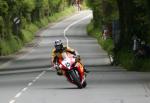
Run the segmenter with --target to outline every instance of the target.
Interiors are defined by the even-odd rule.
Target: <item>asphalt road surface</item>
[[[90,21],[92,17],[91,11],[82,11],[55,24],[46,29],[41,31],[38,36],[38,39],[36,40],[36,44],[32,45],[25,49],[25,53],[21,53],[14,59],[2,65],[1,64],[0,81],[0,103],[150,103],[150,73],[136,72],[128,72],[123,69],[119,67],[110,66],[109,60],[106,52],[102,50],[100,46],[97,43],[96,39],[88,36],[86,32],[86,26]],[[65,77],[61,76],[57,76],[55,72],[49,69],[50,67],[50,61],[51,51],[53,47],[54,40],[59,39],[64,40],[64,44],[68,45],[71,47],[76,49],[80,54],[82,58],[82,61],[85,65],[87,69],[91,71],[87,77],[87,84],[88,82],[87,88],[83,89],[77,89],[76,86],[67,82]]]

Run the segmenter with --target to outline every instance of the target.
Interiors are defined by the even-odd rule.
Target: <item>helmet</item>
[[[63,44],[61,40],[56,40],[54,44],[54,46],[57,52],[61,51],[63,48]]]

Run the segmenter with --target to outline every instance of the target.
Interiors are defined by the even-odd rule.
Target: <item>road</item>
[[[70,103],[130,103],[150,103],[150,73],[136,72],[129,72],[125,70],[120,67],[110,66],[109,60],[107,54],[97,43],[96,39],[88,36],[86,32],[86,26],[90,21],[92,17],[91,11],[82,11],[78,13],[59,22],[40,32],[37,40],[36,41],[36,45],[32,45],[35,47],[28,47],[25,51],[27,52],[19,54],[16,58],[0,66],[0,68],[3,69],[0,73],[0,103]],[[78,50],[82,58],[82,61],[85,65],[87,69],[91,71],[87,77],[87,84],[88,82],[87,88],[83,89],[76,89],[76,87],[65,80],[67,79],[62,76],[57,76],[55,71],[49,70],[50,66],[50,55],[53,45],[55,39],[60,39],[64,41],[64,44],[68,45]]]

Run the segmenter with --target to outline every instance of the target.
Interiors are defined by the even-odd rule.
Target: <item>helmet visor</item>
[[[55,47],[56,51],[58,51],[62,50],[62,45],[56,45]]]

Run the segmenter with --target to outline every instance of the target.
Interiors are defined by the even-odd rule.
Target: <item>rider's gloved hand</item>
[[[56,70],[59,69],[59,65],[58,64],[54,64],[54,67]]]
[[[60,69],[58,70],[57,71],[57,75],[61,75],[59,76],[63,75],[62,70]]]
[[[75,55],[77,56],[74,56],[76,60],[76,62],[79,62],[80,60],[80,55]]]
[[[62,71],[58,64],[54,64],[54,67],[57,71],[57,75],[63,75]]]

